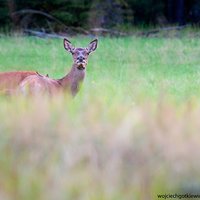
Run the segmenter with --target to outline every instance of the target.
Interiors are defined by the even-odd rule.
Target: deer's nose
[[[81,62],[85,59],[84,58],[83,56],[79,56],[77,59]]]

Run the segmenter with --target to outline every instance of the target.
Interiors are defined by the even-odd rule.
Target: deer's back
[[[27,76],[34,75],[37,73],[33,71],[19,71],[17,72],[1,72],[0,75],[0,90],[13,90],[15,89],[19,86],[20,82],[24,80]]]
[[[26,95],[31,95],[44,94],[50,94],[50,95],[55,93],[59,91],[60,91],[61,87],[60,83],[57,80],[51,79],[49,77],[36,74],[37,75],[32,75],[27,77],[20,83],[19,87],[19,91]]]

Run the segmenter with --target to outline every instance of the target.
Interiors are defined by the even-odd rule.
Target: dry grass
[[[110,111],[104,103],[91,98],[82,102],[78,115],[75,103],[67,98],[60,97],[55,100],[41,99],[33,99],[28,101],[23,99],[5,101],[2,105],[0,115],[1,119],[0,166],[0,189],[1,199],[104,199],[157,199],[157,194],[177,192],[182,193],[198,191],[199,183],[199,170],[200,164],[199,159],[200,145],[199,134],[200,126],[199,122],[200,112],[200,106],[195,102],[191,102],[184,106],[176,106],[167,102],[154,103],[150,102],[140,105],[113,107]],[[197,184],[197,188],[189,187],[193,183]]]

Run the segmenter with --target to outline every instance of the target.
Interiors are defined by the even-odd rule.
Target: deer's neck
[[[64,77],[60,79],[59,78],[59,82],[63,88],[63,89],[67,89],[71,91],[72,95],[75,96],[79,90],[80,88],[80,86],[83,81],[85,77],[85,70],[79,70],[76,65],[77,64],[73,64],[71,71]]]

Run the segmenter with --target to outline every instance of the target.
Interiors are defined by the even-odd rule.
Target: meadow
[[[99,38],[99,44],[97,50],[89,58],[86,78],[78,95],[73,100],[64,94],[51,98],[39,96],[35,98],[13,97],[0,96],[0,199],[5,200],[36,200],[58,200],[110,200],[159,199],[158,194],[200,194],[200,163],[199,159],[200,153],[200,102],[200,39],[193,37],[184,36],[179,38],[175,37],[142,38],[136,37],[114,38]],[[48,74],[53,78],[60,78],[68,72],[72,63],[71,55],[64,50],[62,39],[40,39],[32,37],[13,36],[13,37],[4,36],[0,38],[0,71],[29,70],[35,70],[43,74]],[[75,46],[86,46],[92,38],[86,37],[69,38]],[[179,199],[184,197],[179,195]]]

